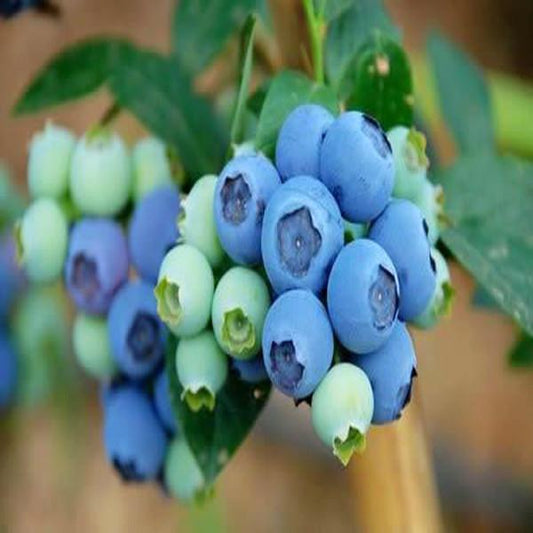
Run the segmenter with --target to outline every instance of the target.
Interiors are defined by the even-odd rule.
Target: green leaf
[[[199,73],[210,63],[223,48],[231,36],[244,22],[247,15],[257,7],[258,0],[180,0],[174,14],[172,33],[172,45],[174,54],[178,57],[180,64],[192,75]]]
[[[376,31],[360,48],[351,67],[349,68],[343,84],[344,89],[349,97],[347,102],[348,108],[360,110],[365,112],[377,119],[382,127],[387,130],[396,125],[413,126],[413,109],[414,101],[412,76],[408,58],[402,47],[394,40]]]
[[[481,309],[492,310],[500,310],[498,305],[487,291],[479,285],[475,287],[471,302],[473,306],[477,307]]]
[[[273,78],[270,85],[260,114],[255,143],[256,148],[269,155],[273,154],[278,133],[281,126],[288,114],[298,105],[312,102],[324,106],[335,114],[339,111],[335,95],[330,88],[318,84],[301,74],[290,71],[285,71]]]
[[[434,73],[441,106],[445,120],[460,150],[466,152],[474,152],[484,150],[492,150],[495,144],[489,92],[481,70],[469,59],[467,55],[438,33],[433,33],[429,40],[428,49]]]
[[[517,368],[528,368],[533,367],[533,337],[527,335],[522,333],[509,354],[509,366]]]
[[[354,0],[314,0],[315,13],[322,15],[325,21],[330,21],[337,17],[350,7],[353,1]]]
[[[442,235],[444,242],[455,256],[471,273],[501,308],[521,325],[528,333],[533,335],[533,243],[531,220],[531,207],[533,203],[533,164],[509,157],[500,157],[490,154],[480,154],[462,157],[450,168],[438,174],[445,191],[447,212],[452,224]]]
[[[204,98],[194,94],[190,78],[181,71],[175,61],[170,60],[156,53],[137,49],[130,47],[124,57],[124,61],[117,65],[110,80],[110,87],[118,103],[133,112],[146,127],[177,150],[180,160],[187,172],[195,178],[208,173],[218,173],[223,163],[228,141],[209,102]]]
[[[215,410],[211,412],[204,409],[196,413],[192,412],[185,402],[181,401],[182,388],[178,380],[175,368],[175,349],[176,343],[175,338],[169,345],[166,357],[166,370],[168,374],[172,402],[178,421],[179,426],[203,473],[207,484],[211,485],[245,439],[266,403],[272,386],[268,380],[255,386],[241,381],[234,372],[230,372],[226,383],[216,398]]]
[[[246,103],[248,97],[250,78],[251,78],[253,59],[253,38],[257,19],[255,15],[251,14],[247,18],[241,34],[241,52],[239,89],[237,97],[231,131],[231,144],[240,144],[243,140],[245,114],[247,110]]]
[[[326,73],[332,86],[338,88],[345,76],[348,68],[359,48],[364,42],[375,30],[379,30],[384,34],[394,39],[399,39],[399,33],[393,24],[385,9],[381,0],[354,0],[352,6],[343,12],[329,24],[325,47],[325,55]]]
[[[121,62],[124,51],[129,48],[127,41],[118,39],[97,38],[78,43],[62,51],[49,62],[35,77],[16,104],[13,111],[17,114],[30,113],[77,99],[94,91],[106,82],[116,64]]]

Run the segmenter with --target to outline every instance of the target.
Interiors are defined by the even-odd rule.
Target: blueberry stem
[[[324,14],[325,2],[322,1],[318,12],[315,11],[313,0],[302,0],[309,31],[314,74],[315,80],[322,85],[324,81],[323,45],[326,33],[326,27],[324,19]]]

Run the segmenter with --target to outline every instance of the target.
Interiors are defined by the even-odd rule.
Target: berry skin
[[[442,226],[445,220],[444,207],[444,194],[441,185],[434,185],[426,179],[422,185],[417,196],[413,200],[414,204],[420,209],[428,227],[428,238],[431,245],[435,245],[439,237]]]
[[[264,362],[268,375],[275,386],[285,394],[296,399],[301,399],[310,395],[324,376],[331,364],[334,351],[333,334],[326,311],[320,300],[309,291],[299,289],[286,292],[275,301],[268,312],[264,325],[262,346]]]
[[[179,236],[177,225],[177,219],[180,208],[180,198],[177,189],[172,186],[164,186],[151,191],[144,196],[136,206],[130,224],[128,234],[128,242],[132,263],[141,277],[147,281],[155,283],[157,281],[160,265],[167,251],[176,244]]]
[[[16,249],[14,239],[11,232],[3,234],[5,235],[0,234],[0,322],[6,319],[12,307],[17,294],[24,284],[24,280],[23,275],[16,262]]]
[[[61,198],[67,192],[71,158],[76,141],[74,136],[66,129],[55,125],[49,122],[41,132],[36,133],[33,137],[29,148],[28,171],[28,187],[32,198],[42,197]]]
[[[105,219],[87,218],[78,222],[71,231],[69,247],[65,270],[65,280],[69,294],[79,309],[90,314],[102,314],[106,313],[116,292],[127,279],[128,275],[128,251],[125,237],[120,226],[112,220]]]
[[[167,371],[163,368],[154,381],[154,389],[153,393],[155,409],[160,419],[167,431],[173,435],[177,433],[178,430],[176,417],[172,408]]]
[[[425,310],[413,320],[414,325],[423,329],[428,329],[436,326],[440,319],[450,313],[455,293],[451,284],[450,273],[445,259],[440,252],[436,248],[432,248],[431,253],[436,265],[436,283],[433,295]]]
[[[164,477],[165,485],[172,496],[183,502],[189,502],[194,500],[201,499],[206,489],[204,477],[185,439],[178,437],[171,442],[168,449],[164,467]]]
[[[254,271],[243,267],[234,267],[225,273],[219,282],[215,290],[211,314],[214,333],[218,343],[225,353],[238,359],[250,359],[257,355],[260,349],[264,322],[270,303],[270,297],[268,288],[262,277]]]
[[[104,130],[85,134],[77,143],[72,157],[70,173],[70,192],[75,205],[83,214],[97,216],[112,216],[120,212],[125,206],[130,196],[132,179],[130,160],[127,147],[118,135]]]
[[[327,296],[328,310],[333,327],[341,344],[349,350],[359,353],[366,353],[374,350],[384,343],[391,333],[397,318],[401,299],[397,275],[393,263],[385,251],[377,244],[367,239],[359,239],[343,247],[333,266],[328,283]]]
[[[205,256],[213,269],[220,266],[225,258],[225,254],[218,237],[213,207],[217,176],[207,175],[197,180],[183,203],[178,224],[184,242],[198,248]]]
[[[329,128],[322,145],[320,165],[320,177],[336,199],[344,218],[351,222],[368,222],[377,216],[385,207],[390,197],[394,182],[394,163],[390,145],[384,133],[377,122],[372,118],[356,111],[349,111],[340,115]]]
[[[204,329],[209,321],[214,290],[214,279],[212,271],[207,260],[200,251],[190,245],[182,244],[169,251],[161,264],[158,283],[154,291],[157,299],[157,313],[175,335],[182,336],[190,336],[195,335]]]
[[[214,208],[215,220],[220,241],[227,254],[237,263],[247,265],[259,264],[261,260],[261,233],[264,211],[273,193],[280,184],[280,178],[275,168],[265,156],[258,154],[235,157],[225,166],[218,178],[215,193]]]
[[[216,395],[224,385],[228,372],[228,359],[218,345],[212,331],[204,331],[193,337],[183,338],[179,341],[176,352],[176,369],[178,378],[183,388],[182,399],[186,401],[192,411],[196,412],[205,407],[211,411],[215,408]]]
[[[404,321],[410,321],[425,310],[436,287],[435,265],[430,253],[430,247],[427,236],[427,225],[419,209],[413,204],[406,200],[392,200],[384,211],[372,224],[369,231],[369,238],[376,242],[385,249],[392,260],[398,275],[401,296],[399,310],[399,318]]]
[[[8,338],[7,332],[2,328],[0,328],[0,411],[8,406],[11,402],[14,396],[17,384],[18,374],[18,370],[17,357],[13,348]]]
[[[236,371],[241,380],[247,383],[256,384],[264,381],[268,379],[268,375],[266,371],[262,354],[258,354],[255,358],[247,360],[241,360],[232,358],[231,361],[232,368]]]
[[[152,286],[145,282],[138,280],[127,283],[118,291],[111,304],[108,317],[108,333],[113,356],[120,370],[129,377],[133,379],[141,379],[151,375],[163,358],[166,340],[166,329],[157,314],[156,303]]]
[[[334,199],[325,186],[319,181],[307,176],[297,176],[283,184],[273,195],[265,212],[262,234],[262,252],[264,265],[271,284],[278,294],[294,288],[303,288],[319,294],[326,285],[329,272],[336,256],[342,247],[344,240],[344,227],[340,212]]]
[[[15,228],[18,257],[30,281],[47,283],[56,280],[61,275],[67,251],[68,233],[68,226],[66,218],[59,206],[53,199],[43,198],[37,200],[28,208],[23,217],[17,224]]]
[[[119,388],[107,396],[104,412],[104,441],[107,457],[125,482],[139,482],[156,479],[164,461],[167,443],[165,433],[147,396],[135,387],[126,385]]]
[[[171,165],[167,153],[167,149],[164,143],[156,137],[147,137],[138,141],[133,148],[132,153],[133,198],[137,202],[147,194],[156,189],[166,186],[171,186],[173,181]]]
[[[333,115],[323,107],[315,104],[305,104],[297,107],[287,116],[280,130],[277,141],[275,158],[276,166],[283,182],[295,176],[308,175],[319,179],[320,153],[323,140],[328,128],[334,120]]]
[[[406,199],[413,201],[418,196],[425,181],[429,162],[425,152],[426,144],[425,136],[414,128],[408,128],[404,126],[396,126],[386,134],[392,148],[395,167],[395,173],[393,193],[395,197]]]
[[[372,419],[372,424],[385,424],[400,418],[402,410],[410,402],[412,380],[416,375],[417,362],[413,344],[405,324],[398,322],[386,343],[374,352],[362,355],[352,355],[350,361],[364,372],[370,381],[374,397],[374,411]]]
[[[362,454],[366,445],[366,433],[370,425],[374,408],[374,400],[371,385],[365,373],[359,368],[349,363],[340,363],[331,368],[317,388],[312,398],[312,423],[316,433],[324,443],[332,449],[334,455],[346,466],[354,452]]]
[[[113,377],[117,372],[117,365],[112,355],[108,335],[107,321],[103,318],[88,315],[83,313],[79,313],[74,320],[73,331],[73,346],[75,355],[80,366],[89,374],[93,377],[99,380],[107,380]]]

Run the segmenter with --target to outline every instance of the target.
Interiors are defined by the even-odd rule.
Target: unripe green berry
[[[419,191],[413,201],[420,209],[428,227],[428,239],[433,246],[436,243],[440,235],[441,230],[445,227],[446,223],[444,211],[444,193],[441,185],[434,185],[425,179]]]

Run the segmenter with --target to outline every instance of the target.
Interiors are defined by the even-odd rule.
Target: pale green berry
[[[239,266],[231,269],[222,276],[215,290],[211,314],[214,333],[219,344],[226,353],[238,359],[250,359],[257,355],[261,347],[262,334],[264,321],[270,305],[270,297],[267,285],[261,276],[253,270]]]
[[[54,200],[46,198],[42,198],[37,200],[28,208],[23,217],[16,225],[15,230],[18,257],[30,280],[37,282],[50,282],[60,277],[66,257],[68,240],[68,226],[66,218],[63,212]]]
[[[197,334],[205,328],[209,321],[214,290],[214,278],[210,265],[202,253],[192,246],[185,244],[181,244],[170,250],[162,261],[159,274],[158,283],[154,291],[157,301],[157,311],[160,317],[174,334],[180,336],[191,336]]]
[[[111,352],[108,333],[107,322],[106,318],[79,313],[75,319],[73,327],[73,346],[75,355],[80,366],[89,374],[93,377],[99,380],[105,380],[114,376],[117,372],[117,366]]]
[[[436,272],[436,281],[434,293],[428,305],[422,314],[415,318],[413,322],[416,326],[424,329],[428,329],[434,327],[442,317],[449,315],[453,302],[455,292],[451,284],[450,272],[446,260],[438,250],[439,249],[433,248],[431,254],[435,262]]]
[[[120,137],[115,133],[103,129],[86,133],[77,143],[72,157],[70,177],[70,191],[74,203],[83,214],[101,216],[113,216],[122,210],[130,197],[132,180],[130,159],[127,147]]]
[[[144,195],[159,187],[172,184],[172,171],[167,149],[165,144],[157,138],[153,137],[146,137],[137,142],[132,151],[133,192],[133,196],[136,202],[140,200]]]
[[[395,166],[395,178],[393,192],[393,196],[406,199],[413,201],[420,189],[425,179],[429,162],[425,152],[426,144],[426,140],[425,136],[414,128],[407,128],[403,126],[396,126],[387,133],[387,137],[391,145]]]
[[[211,411],[215,408],[216,396],[226,381],[228,372],[228,359],[218,345],[212,332],[207,330],[193,337],[182,338],[178,344],[176,352],[176,370],[178,378],[183,388],[182,399],[186,401],[190,409],[196,412],[204,407]]]
[[[368,231],[368,224],[360,223],[354,223],[344,220],[344,230],[345,244],[347,244],[358,239],[363,238],[367,235]]]
[[[29,147],[28,170],[28,187],[32,197],[45,197],[60,198],[67,192],[71,158],[76,141],[74,135],[66,129],[48,122],[43,131],[36,133],[33,137]]]
[[[354,452],[359,453],[364,451],[366,444],[366,435],[372,419],[374,406],[373,394],[370,382],[364,372],[359,368],[349,363],[340,363],[331,368],[316,389],[312,398],[312,423],[315,430],[322,441],[332,449],[334,455],[346,466]]]
[[[434,185],[426,179],[424,181],[418,195],[412,200],[420,209],[428,227],[428,239],[433,246],[437,241],[441,231],[446,226],[446,218],[444,212],[444,194],[441,185]]]
[[[226,256],[218,238],[215,222],[213,205],[217,176],[213,175],[208,175],[201,178],[195,183],[187,197],[182,203],[182,209],[178,217],[179,230],[184,242],[198,248],[206,257],[212,268],[218,268]]]
[[[186,502],[197,501],[202,499],[206,492],[206,486],[203,474],[198,465],[196,460],[187,443],[183,437],[177,437],[169,444],[165,461],[164,470],[164,476],[165,486],[171,495],[181,501]]]

